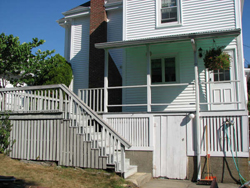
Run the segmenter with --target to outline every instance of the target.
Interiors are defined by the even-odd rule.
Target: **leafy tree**
[[[32,85],[39,74],[40,70],[45,66],[50,59],[49,57],[54,51],[50,51],[48,50],[43,52],[39,50],[32,55],[32,50],[37,47],[43,44],[46,40],[39,40],[33,37],[32,42],[24,43],[20,44],[19,38],[12,35],[5,35],[3,32],[0,36],[0,76],[3,80],[2,87],[5,87],[6,80],[8,80],[15,86],[19,84],[27,83],[28,85]]]
[[[31,85],[57,84],[62,83],[69,85],[72,78],[72,70],[70,66],[63,57],[58,54],[52,57],[54,50],[50,51],[42,51],[39,49],[33,54],[32,52],[34,48],[36,48],[43,44],[46,40],[38,40],[37,38],[33,38],[31,42],[21,44],[18,37],[14,37],[13,35],[5,35],[3,32],[0,36],[0,77],[2,80],[2,87],[6,87],[6,81],[8,81],[15,86],[24,84]]]
[[[54,61],[51,61],[52,65],[48,67],[50,67],[51,68],[44,67],[46,68],[42,69],[42,75],[44,75],[45,76],[41,76],[35,83],[35,85],[42,85],[59,84],[63,83],[64,84],[67,86],[69,86],[71,82],[73,74],[72,75],[72,71],[71,64],[67,62],[65,58],[58,54],[57,54],[51,59]]]

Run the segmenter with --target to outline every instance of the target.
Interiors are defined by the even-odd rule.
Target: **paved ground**
[[[178,180],[160,179],[152,179],[151,181],[143,185],[142,188],[210,188],[210,186],[208,185],[196,185],[196,183],[194,183],[188,180]],[[219,183],[218,186],[220,188],[237,188],[241,185],[233,184]]]

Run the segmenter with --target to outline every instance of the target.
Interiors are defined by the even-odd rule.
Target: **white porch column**
[[[105,57],[104,72],[104,112],[106,112],[107,114],[108,110],[108,49],[105,49]]]
[[[145,46],[147,47],[147,112],[151,112],[151,62],[150,51],[150,47],[149,45]]]
[[[196,107],[196,115],[195,120],[196,124],[196,128],[197,146],[196,150],[197,160],[197,180],[200,180],[201,178],[201,172],[200,155],[200,121],[200,117],[199,119],[200,114],[199,109],[200,111],[200,103],[199,86],[199,75],[198,68],[197,51],[196,44],[194,39],[191,39],[192,47],[193,47],[194,57],[194,64],[195,82],[195,89]]]

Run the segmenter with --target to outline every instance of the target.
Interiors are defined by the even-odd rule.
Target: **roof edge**
[[[138,46],[164,43],[184,41],[192,39],[212,38],[216,37],[220,37],[237,36],[241,33],[241,29],[239,28],[237,29],[229,30],[215,31],[207,32],[191,33],[179,35],[174,35],[161,37],[151,38],[132,40],[123,41],[119,41],[100,43],[96,43],[95,46],[98,49],[107,49],[120,48],[124,48]]]
[[[90,7],[80,7],[78,8],[73,10],[69,10],[62,13],[64,16],[68,16],[72,14],[79,13],[86,11],[89,11],[90,9]]]

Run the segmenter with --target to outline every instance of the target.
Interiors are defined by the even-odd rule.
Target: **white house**
[[[130,158],[130,163],[137,166],[137,172],[151,172],[154,177],[162,177],[182,179],[202,179],[204,174],[204,161],[207,151],[211,156],[211,170],[217,177],[218,181],[233,181],[233,177],[239,180],[232,156],[239,158],[240,169],[243,175],[248,175],[248,114],[246,106],[247,99],[245,95],[246,89],[243,58],[242,15],[244,0],[208,0],[204,1],[198,0],[93,0],[70,10],[63,13],[64,17],[57,21],[65,30],[65,57],[72,65],[74,77],[73,90],[82,100],[100,115],[124,138],[132,144],[132,148],[125,150],[126,158]],[[205,68],[203,60],[206,50],[224,45],[223,50],[229,54],[231,63],[229,70],[222,70],[210,71]],[[225,163],[230,164],[227,169]]]

